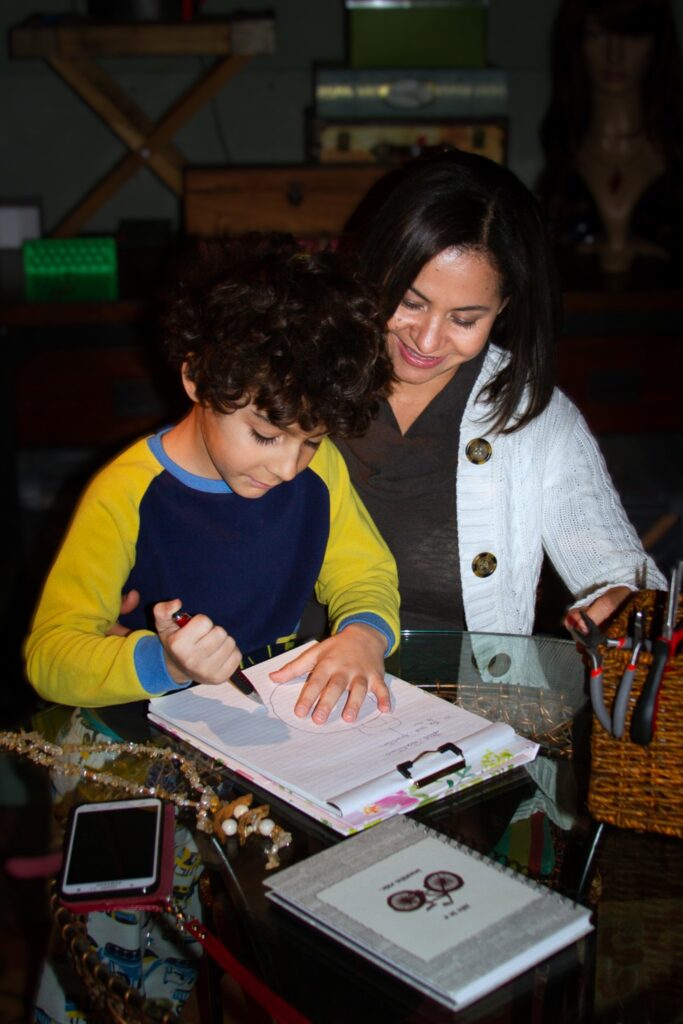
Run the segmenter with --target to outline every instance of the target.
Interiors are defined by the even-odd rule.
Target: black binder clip
[[[399,763],[396,768],[404,777],[414,782],[418,787],[422,787],[464,767],[467,763],[461,749],[454,743],[448,742],[443,744],[436,749],[424,751],[412,760]],[[422,777],[416,777],[416,767],[418,762],[427,757],[447,753],[455,755],[456,761],[449,760],[447,764],[439,766],[437,769]]]

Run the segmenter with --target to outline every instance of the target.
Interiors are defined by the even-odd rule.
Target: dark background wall
[[[257,58],[179,132],[175,140],[193,164],[298,162],[305,159],[305,110],[312,102],[312,68],[315,62],[344,62],[346,57],[344,0],[205,0],[199,12],[210,15],[271,9],[276,17],[277,46],[275,54]],[[37,196],[43,200],[45,231],[49,231],[78,199],[126,150],[111,132],[40,60],[10,60],[6,45],[0,48],[0,197]],[[548,37],[558,0],[489,0],[487,62],[507,72],[509,95],[509,166],[530,184],[541,166],[537,130],[548,97]],[[153,119],[166,109],[211,61],[206,57],[160,59],[138,58],[110,60],[102,64]],[[90,222],[87,230],[112,232],[122,218],[156,217],[178,221],[178,200],[144,168]],[[9,28],[33,14],[87,13],[87,0],[5,0],[0,5],[0,29],[5,40]],[[683,24],[683,0],[674,0],[679,22]]]
[[[170,405],[156,383],[150,317],[140,309],[82,314],[56,311],[52,320],[27,309],[8,308],[0,260],[0,340],[3,346],[3,477],[7,482],[6,512],[12,520],[10,536],[18,535],[0,582],[3,640],[17,679],[20,675],[19,644],[41,579],[76,496],[89,472],[128,439],[146,430],[148,420],[166,417]],[[683,298],[598,294],[568,297],[561,384],[575,398],[599,436],[609,466],[638,532],[644,536],[653,525],[674,522],[652,549],[663,569],[682,554],[683,442],[679,404],[671,401],[683,327]],[[313,101],[314,66],[319,63],[344,64],[347,57],[344,0],[274,0],[268,5],[276,19],[276,53],[257,57],[174,136],[191,166],[300,163],[306,160],[306,118]],[[47,234],[127,150],[107,126],[40,60],[10,60],[6,43],[0,50],[0,201],[39,198]],[[487,64],[507,73],[508,165],[530,186],[542,166],[537,130],[549,96],[548,38],[559,0],[489,0],[487,28]],[[110,59],[100,63],[154,121],[211,65],[211,57]],[[161,220],[178,232],[183,224],[182,203],[143,167],[82,229],[88,233],[115,234],[123,221]],[[87,14],[87,0],[2,0],[0,18],[3,35],[38,9],[44,15]],[[544,592],[542,631],[557,631],[566,595],[551,579]],[[259,0],[205,0],[200,13],[213,16],[264,10]],[[14,715],[15,703],[11,685],[0,696]],[[683,25],[683,0],[674,1],[679,28]],[[117,428],[117,415],[129,423],[130,435]]]

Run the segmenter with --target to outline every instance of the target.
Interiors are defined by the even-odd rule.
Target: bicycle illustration
[[[387,902],[392,909],[399,912],[414,911],[425,905],[427,910],[440,903],[453,903],[452,894],[463,886],[464,882],[460,876],[452,872],[446,871],[437,871],[426,874],[423,884],[425,889],[402,890],[387,896]]]

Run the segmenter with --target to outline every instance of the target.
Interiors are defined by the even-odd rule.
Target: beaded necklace
[[[228,802],[221,800],[211,785],[203,782],[197,765],[189,758],[169,748],[131,742],[98,742],[85,745],[73,743],[58,745],[47,740],[37,732],[0,732],[0,749],[27,758],[33,763],[66,776],[77,776],[94,783],[105,785],[135,797],[150,796],[175,804],[181,810],[193,812],[200,832],[213,833],[222,843],[236,834],[242,846],[250,835],[256,833],[266,838],[266,870],[279,866],[278,851],[291,844],[292,836],[269,817],[269,805],[252,806],[254,794],[246,793]],[[177,792],[159,784],[148,785],[84,763],[83,759],[90,755],[103,753],[117,756],[125,754],[144,757],[180,772],[186,781],[188,793]]]

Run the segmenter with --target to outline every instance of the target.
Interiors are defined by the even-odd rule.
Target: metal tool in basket
[[[612,734],[612,717],[605,704],[603,690],[603,657],[601,649],[605,647],[620,648],[627,648],[630,644],[630,638],[624,637],[615,639],[609,638],[587,614],[581,608],[580,613],[583,622],[587,629],[586,635],[571,627],[569,631],[576,643],[583,647],[591,662],[589,681],[589,688],[591,703],[595,714],[600,724],[608,733]]]
[[[647,746],[651,741],[655,731],[659,698],[667,667],[676,655],[683,638],[683,623],[676,622],[681,584],[683,580],[683,561],[679,561],[672,571],[667,601],[665,620],[661,634],[654,641],[652,649],[652,663],[632,715],[630,733],[633,742]]]
[[[588,631],[585,635],[573,629],[569,629],[573,639],[584,648],[591,661],[589,688],[593,710],[601,726],[616,738],[622,738],[625,730],[625,722],[629,699],[641,650],[652,651],[653,660],[632,717],[630,735],[633,742],[643,745],[649,744],[654,734],[659,696],[667,664],[674,658],[683,639],[683,623],[676,625],[679,593],[683,582],[683,560],[672,569],[665,619],[661,635],[653,641],[644,637],[644,617],[641,609],[634,612],[631,635],[615,638],[608,637],[584,611],[579,612]],[[631,655],[616,692],[611,714],[604,702],[602,652],[606,648],[631,650]]]
[[[621,738],[624,734],[626,716],[631,689],[635,677],[639,656],[645,644],[650,644],[644,638],[644,612],[640,609],[636,609],[633,618],[631,655],[627,666],[624,672],[615,696],[612,712],[611,731],[615,738]]]

